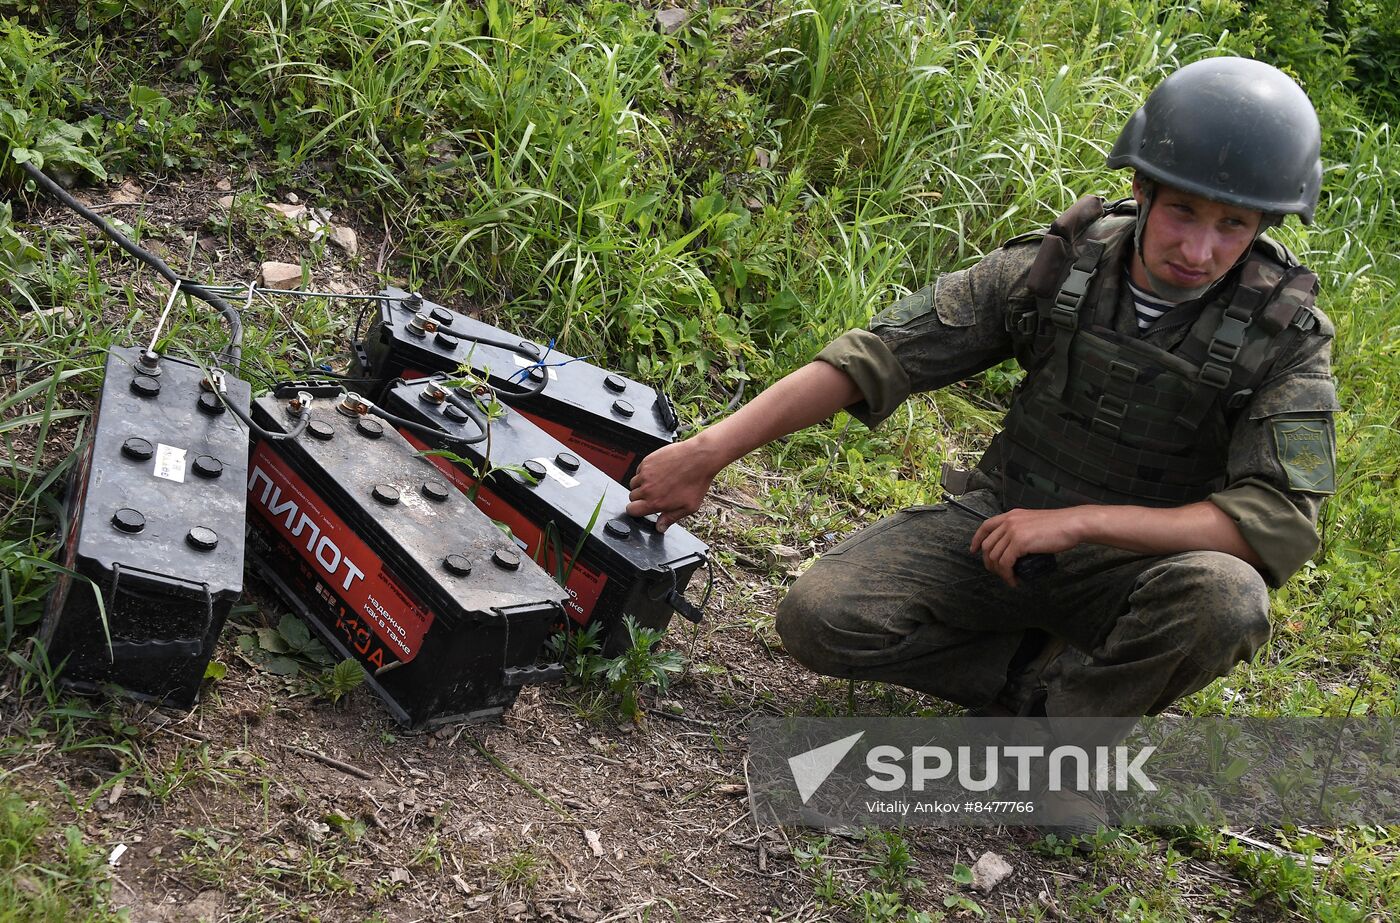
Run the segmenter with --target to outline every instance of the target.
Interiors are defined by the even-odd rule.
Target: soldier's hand
[[[981,552],[985,567],[1011,586],[1019,585],[1013,570],[1018,559],[1025,555],[1037,553],[1053,554],[1068,550],[1082,541],[1084,521],[1081,507],[1048,510],[1014,509],[990,518],[983,522],[974,535],[970,547],[971,554]]]
[[[702,435],[661,448],[644,458],[631,481],[627,513],[636,517],[658,513],[657,530],[662,533],[671,525],[698,510],[715,476],[723,465],[706,449]]]

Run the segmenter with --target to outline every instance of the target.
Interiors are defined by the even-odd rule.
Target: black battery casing
[[[222,401],[247,409],[251,393],[246,383],[225,375],[223,400],[202,385],[210,374],[194,364],[167,356],[144,366],[141,348],[115,346],[108,352],[103,388],[94,414],[90,439],[70,480],[62,561],[65,568],[48,599],[40,636],[62,682],[82,692],[114,687],[134,698],[180,708],[193,706],[228,612],[243,588],[247,432]]]
[[[361,343],[355,344],[352,374],[368,379],[363,392],[378,402],[392,380],[417,378],[439,373],[456,374],[467,368],[499,391],[500,397],[616,481],[627,485],[643,456],[675,441],[678,422],[670,398],[654,389],[571,356],[550,349],[391,286],[382,293],[391,299],[381,302],[379,314]],[[536,394],[523,398],[511,392],[537,388],[544,381],[544,388]],[[519,351],[475,341],[471,338],[518,345]],[[412,322],[419,312],[428,320],[421,331]],[[531,369],[538,360],[547,367]]]
[[[707,561],[709,548],[687,530],[675,525],[662,535],[650,520],[627,515],[628,490],[521,414],[509,409],[490,423],[489,458],[487,442],[465,444],[416,432],[404,432],[410,443],[424,449],[449,449],[461,462],[438,455],[429,459],[490,518],[508,524],[520,545],[557,577],[567,569],[570,598],[565,609],[577,625],[600,620],[610,651],[626,644],[626,637],[614,630],[624,614],[630,614],[643,626],[665,630],[675,606],[698,618],[698,613],[682,596],[694,572]],[[457,406],[428,398],[441,378],[391,384],[382,402],[390,413],[442,431],[447,436],[471,437],[480,430]],[[552,523],[553,540],[545,539]]]
[[[248,478],[249,557],[256,570],[337,653],[363,664],[371,686],[400,723],[415,728],[491,719],[510,707],[523,684],[558,678],[559,665],[538,663],[544,645],[563,617],[562,603],[568,595],[455,489],[390,426],[374,416],[340,414],[337,398],[315,398],[306,430],[293,440],[254,439]],[[253,418],[268,431],[290,432],[295,422],[285,402],[268,396],[253,402]]]

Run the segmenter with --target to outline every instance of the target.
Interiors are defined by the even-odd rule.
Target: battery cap
[[[500,549],[495,552],[492,559],[494,564],[503,569],[512,571],[516,570],[520,567],[521,561],[520,555],[516,552],[506,549]]]
[[[533,483],[536,484],[543,480],[547,473],[547,470],[544,464],[537,460],[532,459],[524,462],[523,467],[527,474],[533,479]]]
[[[220,415],[226,412],[226,406],[219,396],[211,392],[204,392],[199,395],[197,405],[199,410],[207,415],[216,416]]]
[[[621,378],[613,374],[608,374],[604,380],[605,386],[610,390],[616,393],[621,393],[625,391],[627,386],[626,382]]]
[[[632,533],[632,526],[628,523],[620,519],[608,520],[603,529],[607,534],[620,539],[625,539],[630,537]]]
[[[133,378],[130,386],[133,393],[146,398],[152,398],[157,396],[160,391],[160,382],[154,378],[144,375],[138,375]]]
[[[450,326],[452,322],[453,318],[452,312],[442,307],[437,307],[432,310],[430,315],[432,319],[442,326]]]
[[[186,537],[186,542],[192,547],[198,550],[205,551],[213,550],[218,545],[218,535],[211,529],[197,526],[191,529]]]
[[[446,351],[454,351],[457,347],[459,343],[457,338],[447,333],[439,331],[434,338],[435,344]]]
[[[130,437],[124,443],[121,450],[123,455],[134,460],[142,461],[150,459],[154,453],[154,448],[148,440],[138,437]]]
[[[192,463],[192,469],[196,475],[208,479],[214,479],[220,477],[223,472],[223,465],[221,461],[213,456],[205,454],[197,456]]]
[[[634,408],[629,402],[619,399],[612,404],[612,410],[619,415],[625,417],[631,417],[634,413]]]
[[[121,531],[132,534],[141,532],[145,525],[145,518],[139,511],[129,508],[121,508],[114,513],[111,521],[114,526]]]
[[[323,421],[313,420],[307,425],[307,431],[311,437],[321,441],[329,441],[335,436],[335,428],[330,424]]]
[[[579,458],[571,453],[567,452],[562,452],[557,455],[555,460],[559,467],[567,471],[575,471],[579,469],[581,464]]]
[[[454,404],[449,404],[444,407],[442,412],[444,417],[455,423],[461,423],[469,419],[469,415],[459,407]]]
[[[376,485],[373,489],[372,494],[375,499],[381,503],[387,505],[397,505],[400,501],[400,493],[398,489],[390,485]]]
[[[458,554],[450,554],[444,559],[443,564],[446,570],[454,575],[462,577],[468,576],[471,572],[471,564],[466,558]]]
[[[423,483],[421,490],[422,494],[430,500],[437,502],[445,502],[448,498],[450,494],[449,488],[443,482],[436,480],[428,480]]]
[[[372,439],[378,439],[382,437],[384,433],[384,427],[379,421],[367,418],[360,418],[356,425],[357,431],[366,437]]]

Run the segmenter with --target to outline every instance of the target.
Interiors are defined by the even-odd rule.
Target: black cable
[[[226,406],[230,408],[249,428],[261,438],[272,441],[283,441],[298,438],[310,423],[310,407],[306,405],[300,413],[298,422],[291,431],[284,433],[274,432],[263,428],[254,421],[251,416],[235,403],[226,399],[220,394]]]
[[[459,444],[470,445],[484,441],[488,435],[487,427],[480,423],[481,431],[478,435],[471,437],[456,436],[439,428],[417,423],[389,413],[377,405],[370,405],[373,413],[396,427],[406,428],[421,434]]]
[[[29,163],[19,163],[20,168],[40,187],[98,228],[124,251],[149,266],[173,285],[179,285],[180,289],[208,303],[222,313],[229,327],[229,341],[226,354],[233,371],[237,372],[241,363],[242,323],[238,312],[225,300],[201,285],[187,282],[158,257],[134,243],[93,210],[85,206],[40,170]]]

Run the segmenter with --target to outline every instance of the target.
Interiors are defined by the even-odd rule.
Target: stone
[[[335,228],[330,237],[330,241],[350,256],[356,256],[358,252],[358,239],[355,231],[348,227],[340,226]]]
[[[668,8],[656,11],[655,17],[658,28],[662,34],[673,34],[683,27],[690,17],[690,12],[677,8]]]
[[[273,202],[269,202],[264,205],[268,210],[278,214],[287,219],[294,222],[300,222],[307,216],[307,207],[300,205],[290,205]]]
[[[263,262],[260,268],[259,285],[266,288],[300,288],[302,281],[302,269],[300,265],[274,261]]]
[[[301,202],[299,196],[294,192],[289,192],[284,196],[284,200],[291,205],[297,205]]]
[[[1003,857],[994,852],[988,851],[983,854],[972,867],[973,880],[972,885],[974,889],[983,893],[989,893],[1012,874],[1013,870]]]
[[[232,189],[232,184],[230,179],[226,178],[221,178],[215,184],[216,191],[225,192],[230,192]]]
[[[234,202],[234,195],[226,195],[219,198],[217,201],[218,206],[227,212],[232,209]]]

